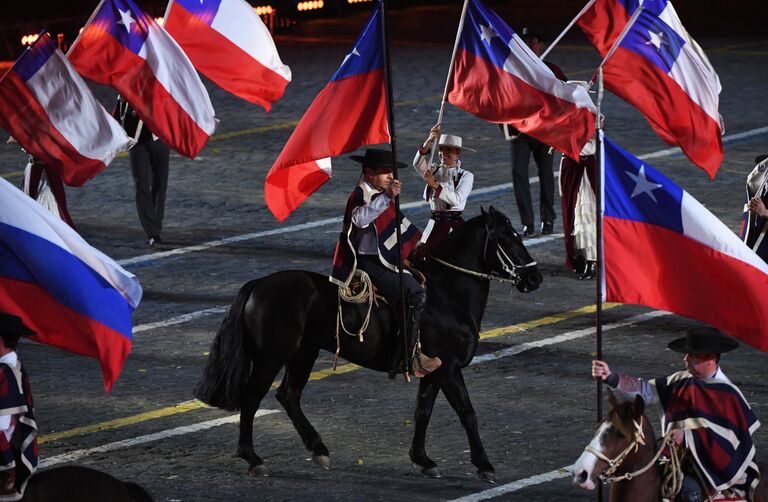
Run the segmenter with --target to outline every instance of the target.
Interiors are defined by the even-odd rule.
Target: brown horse
[[[611,408],[605,421],[600,424],[593,438],[574,465],[572,471],[573,484],[585,489],[592,490],[602,481],[610,482],[610,502],[658,502],[662,500],[662,486],[661,469],[657,463],[660,453],[656,448],[656,439],[653,429],[644,414],[645,403],[642,397],[637,396],[634,401],[619,402],[613,394],[609,392],[609,401]],[[768,502],[768,489],[762,478],[755,490],[753,502]],[[671,434],[664,438],[661,449],[671,440]],[[765,472],[765,466],[759,465],[760,472]],[[726,499],[730,502],[736,502],[736,499]]]
[[[80,466],[64,466],[39,471],[31,476],[24,493],[23,502],[152,502],[152,498],[143,488],[134,483],[121,481],[106,473]]]

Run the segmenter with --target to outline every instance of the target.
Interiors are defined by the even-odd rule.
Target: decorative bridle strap
[[[609,467],[599,476],[603,482],[617,482],[625,480],[630,480],[644,473],[656,464],[667,446],[674,446],[673,430],[668,431],[656,453],[646,465],[638,470],[626,473],[619,476],[613,476],[621,464],[629,454],[637,451],[641,445],[645,445],[645,436],[643,430],[643,416],[639,422],[632,420],[635,428],[633,436],[626,448],[615,457],[611,459],[589,445],[584,449],[608,463]],[[673,498],[681,487],[682,475],[680,468],[680,461],[675,448],[669,448],[672,472],[671,485],[667,486],[665,492],[671,493]]]
[[[442,265],[457,271],[473,276],[485,279],[497,281],[503,283],[509,283],[516,285],[520,282],[521,278],[519,271],[537,265],[537,261],[533,261],[520,265],[516,264],[507,254],[501,246],[497,243],[497,249],[496,253],[503,270],[509,274],[511,278],[505,278],[468,269],[452,264],[440,259],[434,257],[431,259]],[[490,238],[490,229],[486,223],[486,237],[484,247],[483,256],[485,257],[487,253],[487,249]]]

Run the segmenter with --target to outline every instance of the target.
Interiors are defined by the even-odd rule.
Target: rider
[[[400,281],[397,269],[396,226],[394,199],[400,193],[401,183],[393,178],[393,160],[391,151],[377,149],[367,149],[364,156],[352,155],[352,159],[362,164],[362,178],[348,199],[342,228],[334,256],[330,281],[342,287],[348,287],[357,267],[366,272],[377,289],[394,305],[400,305]],[[409,368],[414,376],[421,377],[436,370],[442,364],[439,358],[426,356],[419,351],[418,340],[419,321],[425,306],[426,293],[424,287],[406,270],[403,274],[404,291],[408,309],[407,328],[408,352],[411,356]],[[402,219],[401,227],[402,237],[402,256],[406,258],[418,243],[422,233],[405,218],[400,215]],[[406,164],[398,162],[398,167],[403,168]]]
[[[36,334],[24,325],[19,317],[0,312],[0,501],[13,501],[21,499],[28,480],[37,467],[38,459],[37,428],[28,376],[21,364],[15,351],[16,346],[21,335],[29,336]]]
[[[475,152],[475,150],[462,146],[462,137],[448,134],[440,134],[440,124],[433,127],[428,138],[416,153],[413,163],[416,172],[426,183],[424,199],[430,203],[431,217],[420,241],[426,243],[430,251],[435,251],[448,234],[463,224],[463,211],[473,187],[474,175],[461,167],[460,155],[465,152]],[[440,164],[429,165],[428,158],[432,145],[438,137]]]
[[[755,452],[752,435],[760,423],[739,389],[728,379],[719,366],[720,355],[736,348],[739,343],[710,327],[690,328],[686,336],[672,341],[668,346],[672,351],[684,353],[685,370],[648,381],[611,371],[607,363],[600,360],[592,360],[592,375],[623,394],[640,395],[649,403],[658,403],[662,417],[662,431],[665,435],[672,429],[676,444],[684,444],[692,455],[683,468],[684,476],[682,487],[675,500],[679,502],[699,502],[705,500],[709,491],[735,490],[742,496],[748,492],[750,497],[759,479],[758,471],[753,459]]]

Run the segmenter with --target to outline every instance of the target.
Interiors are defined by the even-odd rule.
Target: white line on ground
[[[210,314],[217,314],[226,312],[229,308],[229,306],[225,305],[196,311],[171,318],[166,320],[143,324],[133,327],[132,333],[135,334],[144,331],[166,327],[192,321]]]
[[[497,497],[529,487],[569,476],[572,464],[549,472],[533,476],[480,492],[455,499],[450,500],[449,502],[475,502]]]
[[[495,352],[477,356],[471,361],[470,365],[478,364],[518,354],[532,348],[537,348],[573,340],[585,337],[595,333],[595,328],[591,327],[565,333],[552,337],[540,340],[524,343]],[[670,312],[662,311],[657,310],[627,318],[625,320],[603,325],[602,331],[606,331],[624,327],[670,314]]]
[[[191,246],[118,260],[119,264],[125,267],[151,262],[170,257],[183,255],[194,252],[203,251],[217,247],[270,236],[295,232],[332,224],[338,224],[342,221],[342,217],[335,217],[263,231],[239,235]],[[762,127],[723,137],[723,143],[731,142],[768,133],[768,127]],[[481,196],[509,189],[513,186],[511,182],[477,189],[472,192],[470,199]],[[638,156],[642,160],[669,156],[680,152],[679,148],[669,148]],[[426,201],[417,201],[400,205],[402,210],[406,210],[428,205]],[[538,182],[538,177],[528,179],[532,183]]]
[[[179,427],[110,443],[91,448],[78,450],[44,459],[39,464],[39,468],[47,468],[58,464],[75,461],[79,459],[95,453],[102,453],[130,447],[136,445],[155,441],[205,430],[222,425],[232,423],[237,423],[239,420],[239,414],[232,415],[191,425]],[[256,412],[256,417],[259,417],[281,412],[278,410],[273,410],[263,409]]]

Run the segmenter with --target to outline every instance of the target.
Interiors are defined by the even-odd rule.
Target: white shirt
[[[461,160],[456,167],[439,166],[433,173],[435,181],[440,185],[439,189],[434,191],[429,200],[431,211],[463,211],[473,187],[474,177],[472,173],[461,168]],[[419,176],[424,180],[426,172],[429,168],[427,155],[422,155],[417,151],[413,164],[414,168]]]

